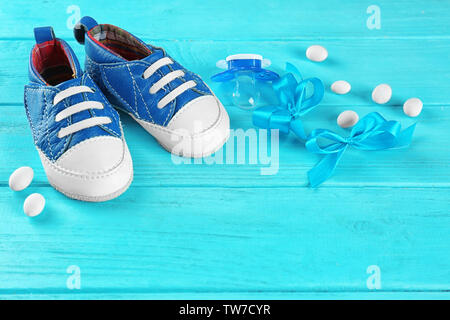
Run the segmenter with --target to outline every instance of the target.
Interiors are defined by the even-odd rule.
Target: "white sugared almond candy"
[[[351,89],[351,84],[344,80],[340,80],[335,82],[331,85],[331,90],[337,94],[347,94]]]
[[[9,182],[9,186],[12,190],[17,191],[19,191],[23,190],[29,186],[33,178],[34,174],[33,170],[31,167],[25,166],[17,169],[10,175]]]
[[[421,100],[417,98],[410,98],[405,102],[403,106],[403,110],[405,114],[411,117],[416,117],[421,113],[423,106],[423,104]]]
[[[30,217],[34,217],[38,215],[43,211],[45,204],[45,199],[41,194],[37,193],[33,193],[26,198],[24,202],[23,209],[25,214]]]
[[[359,117],[357,113],[351,110],[346,110],[339,114],[338,119],[337,117],[337,122],[340,127],[345,128],[351,127],[355,125],[359,120]]]
[[[313,45],[309,47],[306,52],[306,56],[309,60],[317,62],[321,62],[328,58],[328,51],[323,47],[319,45]]]
[[[391,98],[392,94],[392,90],[390,86],[387,84],[381,84],[374,88],[374,89],[372,93],[372,100],[375,102],[379,104],[384,104],[388,102]]]

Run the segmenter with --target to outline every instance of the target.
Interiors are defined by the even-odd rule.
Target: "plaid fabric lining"
[[[34,67],[44,81],[51,85],[55,85],[73,78],[74,71],[72,69],[72,65],[61,43],[57,39],[34,45],[32,53],[32,62]]]
[[[106,24],[98,25],[90,30],[89,34],[93,40],[99,43],[110,51],[127,60],[139,60],[144,58],[152,53],[149,49],[132,35],[126,31],[115,26]]]

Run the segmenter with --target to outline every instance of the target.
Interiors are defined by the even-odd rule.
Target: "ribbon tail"
[[[404,130],[398,135],[397,139],[397,143],[395,147],[393,148],[402,148],[407,147],[411,144],[412,140],[412,138],[416,125],[417,124],[414,124]]]
[[[290,124],[290,128],[300,139],[305,140],[307,139],[307,137],[302,123],[299,118],[295,120],[292,120]]]
[[[270,119],[274,110],[274,107],[268,106],[264,107],[263,107],[256,109],[253,113],[252,117],[253,123],[254,125],[260,128],[269,129],[270,123]]]
[[[339,152],[326,155],[319,163],[317,163],[315,167],[308,171],[308,177],[311,187],[315,188],[319,186],[324,182],[330,177],[331,177],[334,172],[336,167],[344,152],[347,149],[345,148]]]

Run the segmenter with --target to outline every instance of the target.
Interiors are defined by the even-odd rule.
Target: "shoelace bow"
[[[372,112],[362,118],[352,129],[349,137],[343,137],[327,129],[316,129],[311,132],[306,141],[305,147],[309,152],[325,155],[308,173],[309,180],[312,187],[317,187],[331,176],[335,170],[337,165],[347,148],[351,146],[356,149],[368,151],[383,150],[402,148],[406,147],[410,145],[415,128],[414,124],[401,131],[401,124],[397,121],[389,121],[384,118],[377,112]],[[319,143],[319,139],[327,141],[325,144]]]

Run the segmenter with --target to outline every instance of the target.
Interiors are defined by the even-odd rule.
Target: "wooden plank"
[[[180,158],[173,158],[144,130],[127,115],[121,114],[125,135],[134,162],[134,180],[131,190],[140,186],[238,186],[259,187],[278,186],[282,187],[307,186],[307,173],[321,157],[305,151],[302,142],[292,135],[280,137],[278,151],[278,172],[277,170],[275,152],[270,165],[264,162],[263,153],[256,153],[256,163],[251,163],[248,152],[249,148],[258,148],[257,140],[246,140],[244,148],[238,147],[237,138],[233,139],[234,147],[227,146],[211,165],[204,161],[198,162],[191,160],[180,164]],[[334,176],[322,186],[411,186],[446,187],[450,186],[450,154],[445,146],[450,144],[450,137],[442,132],[447,132],[450,106],[438,108],[426,108],[418,119],[418,123],[412,145],[407,149],[374,152],[360,151],[349,149],[344,156]],[[0,118],[0,155],[4,164],[0,167],[0,184],[6,185],[11,172],[20,166],[29,165],[35,169],[35,182],[42,185],[48,184],[38,156],[34,148],[28,123],[22,106],[0,106],[0,113],[9,116]],[[339,129],[335,121],[338,114],[348,108],[341,106],[319,106],[303,119],[307,131],[317,128],[328,128],[346,136],[349,130]],[[380,111],[386,118],[400,120],[405,127],[416,121],[404,116],[398,108],[385,106],[377,108],[360,106],[352,108],[362,116],[373,111]],[[252,129],[251,114],[233,107],[229,107],[232,129]],[[261,175],[261,168],[273,167],[272,175]],[[243,155],[246,151],[245,164],[238,164],[237,159],[239,154]],[[235,153],[228,153],[227,148]]]
[[[46,293],[41,294],[29,293],[5,295],[0,295],[0,299],[19,300],[40,300],[44,299],[57,300],[67,299],[72,300],[90,300],[94,299],[111,300],[213,300],[265,300],[269,299],[278,300],[378,300],[446,300],[450,299],[450,294],[447,292],[407,292],[403,291],[399,292],[340,292],[336,293],[330,292],[297,292],[293,293],[277,292],[263,292],[241,293],[232,292],[224,293],[214,293],[210,292],[196,293],[189,292],[165,293],[139,293],[135,292],[121,293],[105,293],[107,292],[88,293],[70,290],[66,293]]]
[[[390,37],[395,38],[410,38],[419,37],[448,39],[450,30],[450,9],[445,1],[433,0],[428,2],[404,0],[393,1],[379,0],[374,3],[369,2],[330,0],[321,2],[290,0],[277,2],[266,0],[258,1],[258,5],[250,1],[232,0],[225,3],[221,1],[204,1],[200,3],[194,0],[160,1],[152,0],[131,1],[114,3],[112,10],[104,10],[104,3],[85,0],[79,0],[75,2],[56,2],[25,0],[18,5],[14,2],[3,3],[0,12],[0,18],[3,27],[0,31],[0,38],[32,38],[32,28],[39,26],[53,25],[58,34],[64,37],[72,37],[72,30],[67,25],[72,26],[76,19],[74,5],[78,6],[81,15],[92,15],[98,22],[114,24],[149,39],[175,39],[179,40],[190,39],[250,40],[255,41],[271,39],[282,40],[371,37],[375,39]],[[372,4],[378,5],[381,11],[381,29],[368,30],[366,23],[368,18],[367,9]]]
[[[316,191],[307,187],[306,173],[320,158],[305,151],[301,143],[291,135],[280,138],[279,171],[274,175],[260,175],[264,164],[217,164],[175,164],[170,157],[149,135],[127,116],[121,115],[127,141],[134,161],[135,179],[129,190],[119,198],[102,204],[85,203],[67,199],[49,186],[34,148],[23,107],[23,86],[27,81],[27,63],[33,42],[32,28],[52,24],[58,36],[68,40],[83,64],[84,48],[74,42],[71,28],[67,27],[69,3],[24,0],[19,4],[7,1],[0,6],[0,62],[0,160],[0,299],[60,298],[163,299],[336,299],[448,299],[450,290],[449,223],[450,154],[448,150],[449,99],[450,7],[443,1],[380,0],[376,3],[381,9],[381,30],[369,30],[366,26],[368,3],[353,1],[259,1],[257,5],[249,1],[134,1],[114,3],[114,10],[104,10],[102,3],[84,0],[76,1],[83,15],[93,15],[99,22],[116,24],[152,43],[166,48],[171,55],[188,68],[200,74],[212,87],[229,110],[232,129],[252,129],[250,114],[232,107],[228,91],[208,79],[218,71],[214,63],[232,53],[255,52],[273,60],[272,70],[283,73],[286,60],[297,65],[305,77],[317,76],[326,83],[327,91],[322,104],[304,118],[307,130],[323,127],[345,134],[349,131],[337,128],[336,117],[342,110],[353,109],[362,116],[374,110],[405,125],[418,122],[413,144],[409,149],[371,153],[348,150],[335,175]],[[35,178],[30,189],[16,193],[7,188],[9,174],[20,165],[31,165],[35,170]],[[47,199],[45,213],[34,219],[26,218],[22,211],[23,199],[32,192],[41,192]],[[393,98],[387,105],[378,106],[370,101],[370,92],[374,86],[384,82],[393,86]],[[416,119],[407,118],[401,111],[402,102],[411,96],[419,96],[425,103],[424,112]],[[304,57],[306,47],[320,43],[329,50],[329,59],[323,63],[312,63]],[[72,264],[81,268],[81,290],[68,290],[66,268]],[[382,289],[376,290],[367,288],[367,266],[380,266]],[[352,83],[352,92],[344,97],[329,92],[331,83],[342,78]],[[264,102],[272,104],[275,98],[266,92]]]
[[[192,188],[139,187],[115,200],[101,204],[85,203],[68,199],[49,187],[33,187],[25,192],[15,193],[0,187],[0,279],[2,295],[46,295],[63,297],[73,292],[66,288],[67,266],[75,265],[81,268],[81,294],[96,295],[156,295],[201,296],[218,295],[249,296],[261,294],[266,298],[284,293],[292,298],[310,293],[327,297],[343,292],[344,296],[359,293],[367,297],[370,291],[366,286],[368,265],[378,265],[381,272],[382,297],[401,292],[422,293],[448,293],[450,264],[448,235],[450,222],[448,188],[324,188],[316,190],[289,188]],[[30,192],[40,192],[47,198],[47,206],[44,215],[31,220],[22,214],[22,200]]]
[[[221,70],[215,67],[215,62],[231,54],[241,52],[255,52],[273,60],[273,69],[283,75],[286,61],[296,65],[305,77],[318,77],[326,84],[327,92],[322,103],[324,105],[361,105],[376,106],[371,99],[371,90],[380,83],[389,83],[393,90],[393,97],[387,105],[400,106],[408,98],[416,96],[422,99],[426,107],[433,106],[439,107],[443,104],[449,104],[450,100],[447,93],[450,89],[449,81],[442,81],[450,72],[448,60],[450,53],[450,40],[385,40],[381,39],[375,42],[371,40],[331,40],[319,42],[329,50],[329,59],[322,63],[313,63],[305,58],[305,52],[308,46],[316,43],[311,41],[293,41],[289,42],[273,41],[252,42],[244,41],[217,42],[211,41],[158,41],[154,44],[165,47],[171,55],[186,67],[202,76],[226,105],[231,104],[230,93],[224,86],[210,81],[210,77]],[[27,66],[30,52],[34,41],[0,41],[0,59],[8,68],[3,69],[0,84],[9,90],[0,90],[0,103],[23,104],[23,87],[28,81]],[[334,81],[343,79],[349,81],[353,87],[350,94],[343,96],[334,95],[329,88]],[[85,56],[83,47],[74,41],[69,41],[83,65]],[[273,94],[269,91],[263,94],[263,103],[274,103]],[[424,45],[427,49],[424,54]]]

